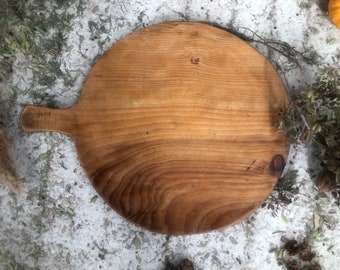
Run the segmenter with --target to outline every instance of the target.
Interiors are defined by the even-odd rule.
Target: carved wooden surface
[[[152,231],[169,234],[186,234],[206,232],[232,224],[251,214],[271,192],[284,165],[288,147],[284,137],[278,135],[274,126],[277,112],[273,105],[279,100],[286,102],[287,96],[279,76],[266,59],[254,49],[230,33],[202,23],[181,22],[159,24],[134,33],[119,41],[100,58],[91,71],[85,83],[78,103],[68,109],[52,109],[27,106],[20,117],[25,131],[54,131],[69,134],[75,141],[79,158],[92,184],[100,196],[115,210],[130,221]]]

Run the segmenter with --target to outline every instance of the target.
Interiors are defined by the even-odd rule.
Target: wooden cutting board
[[[185,234],[200,233],[221,228],[234,223],[246,217],[259,207],[272,190],[283,167],[288,150],[288,146],[284,137],[277,134],[274,124],[278,113],[274,105],[278,101],[287,103],[287,96],[280,78],[269,62],[253,48],[235,36],[225,31],[206,24],[189,22],[173,22],[159,24],[134,33],[119,41],[102,56],[92,69],[84,85],[78,103],[68,109],[52,109],[29,106],[24,109],[20,120],[25,131],[52,131],[66,133],[74,139],[79,158],[91,183],[98,193],[111,207],[128,220],[149,230],[166,234]]]

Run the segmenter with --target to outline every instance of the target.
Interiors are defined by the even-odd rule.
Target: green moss
[[[9,252],[8,251],[2,252],[4,251],[0,251],[0,269],[5,270],[31,270],[31,268],[29,268],[26,266],[19,264],[16,260],[15,256]]]
[[[273,215],[276,216],[278,211],[279,207],[285,206],[291,203],[292,203],[293,199],[296,194],[298,194],[299,190],[298,186],[296,184],[297,175],[297,171],[295,170],[290,170],[281,177],[278,181],[273,191],[266,200],[263,204],[262,207],[268,208],[269,209],[273,211]],[[282,218],[284,220],[285,220],[283,216]]]
[[[327,69],[322,72],[315,82],[302,91],[294,93],[291,99],[291,102],[288,108],[281,108],[279,121],[277,127],[285,133],[292,143],[302,143],[307,145],[314,146],[319,150],[317,153],[323,167],[335,174],[337,182],[340,183],[340,91],[340,71],[336,69]]]
[[[37,0],[33,1],[17,0],[2,0],[1,6],[0,27],[0,81],[6,80],[10,76],[14,69],[13,65],[18,54],[22,54],[25,58],[31,62],[34,79],[38,80],[40,84],[51,85],[54,81],[56,76],[61,76],[60,64],[56,65],[58,55],[64,47],[66,40],[66,33],[70,30],[72,16],[66,12],[57,12],[57,9],[69,7],[69,1],[59,0],[55,0],[51,2]],[[50,60],[46,60],[49,55]]]

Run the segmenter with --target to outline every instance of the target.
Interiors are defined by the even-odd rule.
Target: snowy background
[[[194,262],[196,269],[271,269],[283,269],[277,262],[275,253],[270,251],[281,246],[281,236],[301,239],[316,229],[314,219],[320,215],[323,221],[313,242],[313,247],[323,268],[329,270],[337,269],[340,253],[340,210],[329,198],[320,196],[312,184],[313,173],[308,166],[308,150],[300,146],[290,148],[289,169],[298,171],[298,184],[301,190],[291,205],[279,208],[275,216],[271,210],[260,208],[247,219],[235,225],[219,231],[199,235],[185,236],[169,236],[152,233],[127,222],[113,211],[96,195],[78,161],[73,141],[67,135],[45,132],[28,134],[23,132],[19,123],[20,113],[25,105],[33,104],[63,108],[70,107],[76,103],[84,81],[98,57],[116,42],[127,35],[145,27],[166,21],[198,21],[210,23],[253,37],[284,42],[314,59],[311,63],[301,62],[297,65],[259,43],[251,43],[269,59],[278,71],[289,93],[313,82],[320,69],[327,66],[339,67],[340,49],[340,31],[330,21],[325,10],[325,1],[297,0],[261,0],[257,1],[239,0],[130,0],[77,0],[65,12],[72,14],[71,29],[66,35],[67,41],[58,56],[62,71],[73,80],[67,86],[61,78],[48,89],[41,87],[32,89],[30,61],[17,54],[12,76],[0,85],[0,123],[12,146],[11,153],[20,174],[24,179],[21,195],[15,195],[7,188],[0,185],[0,269],[9,269],[5,264],[17,264],[23,269],[163,269],[167,260],[177,262],[186,257]]]

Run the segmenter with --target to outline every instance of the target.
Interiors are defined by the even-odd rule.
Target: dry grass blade
[[[0,131],[0,181],[11,188],[15,193],[19,193],[20,187],[18,180],[18,176],[13,163],[9,155],[9,145],[5,136],[1,130]]]

